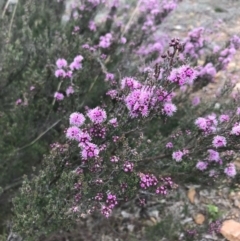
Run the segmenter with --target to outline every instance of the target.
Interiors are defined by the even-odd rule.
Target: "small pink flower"
[[[118,93],[117,90],[110,90],[105,94],[108,95],[112,98],[110,99],[115,99]]]
[[[30,91],[33,91],[35,88],[36,87],[32,86],[30,87]]]
[[[79,55],[74,58],[74,62],[78,63],[82,62],[83,58],[84,60],[83,56]]]
[[[114,74],[110,73],[106,73],[105,80],[108,81],[113,81],[114,79]]]
[[[192,105],[195,106],[199,105],[200,103],[200,97],[196,96],[192,99]]]
[[[22,99],[17,99],[19,100],[16,100],[15,104],[18,105],[20,105],[22,103]]]
[[[218,152],[211,149],[209,149],[208,152],[209,153],[208,160],[210,161],[214,161],[218,163],[218,162],[222,163],[221,162],[220,156]]]
[[[235,165],[233,163],[229,163],[227,167],[224,169],[224,173],[229,177],[233,177],[237,174]]]
[[[196,168],[199,170],[203,171],[207,169],[208,163],[207,162],[199,161],[198,162],[196,165]]]
[[[90,21],[88,25],[88,27],[91,31],[95,32],[97,30],[96,25],[94,21]]]
[[[95,144],[88,142],[83,146],[83,149],[81,153],[83,159],[86,160],[90,158],[93,158],[98,156],[99,155],[99,151],[98,147]]]
[[[74,62],[76,61],[72,62],[69,66],[69,68],[73,71],[74,70],[78,70],[82,68],[82,64],[79,62]]]
[[[64,95],[63,94],[59,92],[55,92],[54,97],[56,100],[60,101],[64,99]]]
[[[107,118],[106,111],[100,108],[101,107],[96,107],[96,108],[89,110],[87,114],[90,119],[93,123],[100,123],[104,122]]]
[[[79,147],[82,147],[83,148],[86,144],[90,142],[92,138],[90,136],[87,132],[80,132],[79,136],[78,134],[77,140],[79,143]]]
[[[116,163],[119,161],[119,157],[115,156],[112,156],[110,159],[111,162]]]
[[[238,115],[240,115],[240,107],[238,107],[236,113]]]
[[[184,153],[183,152],[179,150],[179,151],[174,152],[172,153],[172,157],[175,161],[176,159],[176,162],[178,162],[182,161],[182,159],[184,155]]]
[[[230,118],[229,115],[220,115],[219,119],[221,123],[225,122],[229,122]]]
[[[74,91],[73,86],[69,86],[66,90],[66,95],[69,97],[72,93],[73,95]]]
[[[231,132],[231,134],[238,136],[240,135],[240,124],[236,123],[232,129]]]
[[[55,71],[55,75],[57,78],[61,77],[65,78],[66,76],[66,72],[62,69],[58,69]]]
[[[173,116],[173,115],[177,110],[177,108],[174,104],[170,103],[165,103],[162,110],[163,114],[166,114],[168,116]]]
[[[105,36],[101,36],[100,39],[99,43],[99,47],[103,48],[107,48],[110,47],[110,46],[112,42],[112,35],[111,33],[107,33]]]
[[[225,147],[227,143],[226,138],[222,136],[215,136],[213,139],[212,143],[214,147],[218,148],[219,147]]]
[[[66,132],[66,138],[72,140],[78,140],[78,137],[80,133],[80,129],[78,127],[74,126],[70,127],[69,127]]]
[[[172,142],[168,142],[166,145],[166,148],[170,148],[168,149],[173,148],[173,146]]]
[[[61,69],[67,67],[67,61],[65,59],[61,58],[57,60],[56,63],[58,69]]]
[[[118,123],[117,118],[112,118],[114,119],[109,120],[109,122],[113,127],[117,127],[118,125]]]
[[[121,37],[120,43],[121,42],[123,44],[124,44],[128,41],[127,40],[125,37]]]
[[[132,172],[133,170],[134,165],[133,162],[126,161],[123,166],[124,173],[125,172]]]
[[[70,123],[70,125],[76,126],[79,127],[85,122],[85,118],[83,114],[76,112],[75,112],[71,114],[69,119]]]

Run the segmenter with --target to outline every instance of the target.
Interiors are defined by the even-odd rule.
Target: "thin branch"
[[[8,37],[10,38],[11,31],[13,23],[13,20],[15,16],[17,7],[18,5],[18,0],[16,4],[15,4],[11,19],[9,28]]]
[[[46,130],[39,135],[38,137],[28,144],[14,151],[19,151],[24,149],[34,144],[35,143],[43,136],[54,127],[63,119],[60,119],[58,120]]]

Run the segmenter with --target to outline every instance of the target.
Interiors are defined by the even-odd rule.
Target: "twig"
[[[10,3],[10,0],[8,0],[5,6],[1,17],[3,18],[8,7]]]
[[[18,0],[16,4],[15,4],[11,19],[9,28],[8,37],[10,38],[11,31],[13,23],[14,16],[15,16],[18,3]]]
[[[121,37],[124,35],[132,21],[135,16],[140,5],[142,1],[140,0],[139,0],[137,5],[134,10],[129,20],[123,29],[121,35]]]
[[[60,119],[58,120],[46,130],[39,135],[38,137],[28,144],[16,150],[17,151],[23,150],[24,149],[34,144],[35,143],[44,135],[59,123],[62,119]]]

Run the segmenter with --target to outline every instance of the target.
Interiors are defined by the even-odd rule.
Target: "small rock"
[[[129,224],[128,223],[127,228],[130,232],[133,232],[135,226],[131,224]]]
[[[194,219],[195,223],[200,225],[204,223],[205,219],[205,216],[204,215],[199,213],[199,215],[198,213],[195,217],[194,215]]]
[[[121,214],[123,218],[130,218],[132,215],[129,213],[125,211],[122,211]]]
[[[232,241],[240,241],[240,223],[237,222],[233,220],[226,220],[228,221],[224,221],[221,229],[221,233],[227,240]]]
[[[196,194],[196,190],[194,188],[190,188],[188,191],[188,194],[187,195],[189,200],[193,205],[194,203],[194,202]]]

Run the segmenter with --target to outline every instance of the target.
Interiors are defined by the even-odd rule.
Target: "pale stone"
[[[221,229],[221,233],[227,240],[232,241],[240,241],[240,223],[237,222],[233,220],[226,220],[228,221],[224,221],[222,226]]]
[[[198,213],[195,217],[194,215],[194,219],[195,223],[200,225],[204,223],[205,219],[205,216],[204,215],[199,213],[199,215]]]
[[[194,188],[190,188],[188,191],[188,194],[187,195],[189,200],[193,205],[194,203],[196,192]]]

